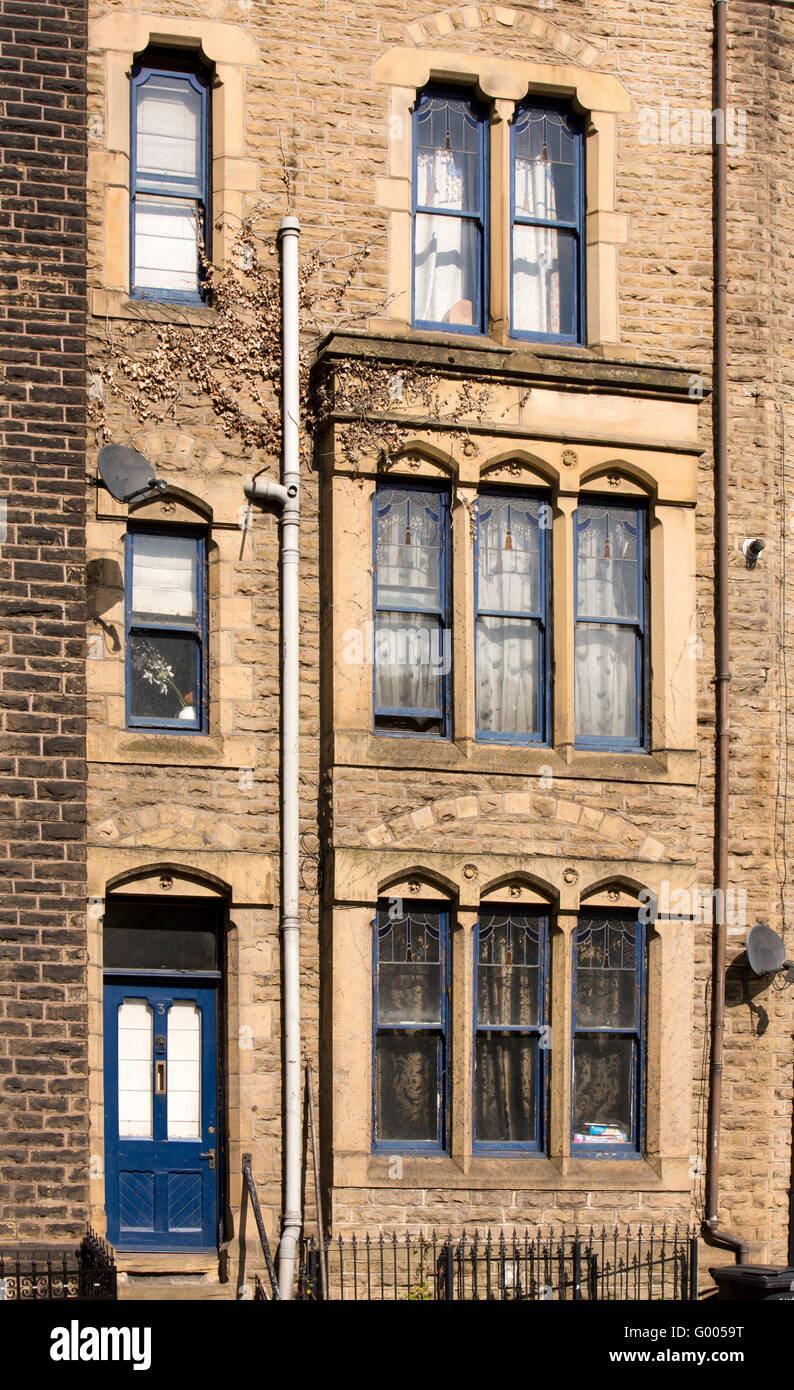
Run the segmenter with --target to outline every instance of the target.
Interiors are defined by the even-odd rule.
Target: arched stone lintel
[[[464,911],[476,911],[481,905],[495,901],[494,889],[501,898],[503,888],[509,884],[531,885],[531,891],[554,912],[577,913],[584,903],[601,906],[600,897],[602,889],[608,906],[637,906],[647,900],[638,896],[644,890],[655,896],[666,887],[673,892],[690,884],[695,862],[639,862],[631,856],[607,866],[597,854],[575,857],[563,854],[533,856],[506,853],[418,851],[395,847],[378,849],[342,848],[336,850],[331,898],[336,906],[361,906],[372,910],[379,899],[400,896],[400,890],[415,880],[420,888],[412,897],[435,896]],[[612,885],[622,889],[626,899],[616,904],[605,896]]]
[[[201,896],[225,900],[233,907],[270,907],[274,901],[274,882],[273,863],[269,856],[251,852],[177,850],[178,859],[167,852],[159,859],[150,847],[89,847],[87,856],[87,897],[96,901],[102,901],[108,893],[126,893],[157,897],[163,900],[177,896]],[[172,886],[168,890],[159,886],[162,875],[172,876]]]
[[[639,895],[647,890],[647,885],[636,879],[629,878],[624,875],[612,875],[593,884],[581,894],[581,907],[641,907],[646,900]]]
[[[517,907],[522,905],[545,906],[552,910],[557,902],[558,896],[547,882],[528,873],[514,873],[501,875],[483,885],[480,902],[485,905],[490,902],[509,905],[512,900]]]
[[[378,898],[403,898],[407,903],[413,899],[420,900],[425,896],[445,900],[457,899],[458,887],[453,880],[440,873],[424,868],[418,868],[415,872],[401,873],[386,879],[378,888]]]
[[[116,894],[130,892],[160,897],[181,896],[199,896],[224,899],[231,897],[231,885],[203,869],[189,868],[179,863],[163,861],[153,865],[149,864],[132,869],[123,870],[109,879],[106,885],[106,894]],[[162,886],[167,882],[171,884],[167,887]]]
[[[213,509],[205,500],[184,489],[169,485],[164,492],[129,504],[129,519],[163,522],[173,524],[187,521],[203,525],[211,525],[213,520]]]

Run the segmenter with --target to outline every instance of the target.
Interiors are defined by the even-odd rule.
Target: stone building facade
[[[288,204],[302,224],[302,255],[323,243],[339,263],[372,243],[347,292],[348,327],[329,324],[313,370],[332,404],[302,478],[301,569],[302,1041],[318,1077],[325,1218],[334,1233],[458,1226],[685,1224],[702,1216],[711,975],[714,830],[714,495],[712,437],[712,7],[710,0],[492,5],[323,4],[252,4],[186,3],[92,4],[88,27],[87,346],[95,362],[111,362],[177,319],[188,333],[212,333],[213,308],[136,290],[130,214],[142,161],[131,138],[131,87],[147,71],[194,72],[207,112],[213,258],[230,257],[235,221],[262,203],[265,235],[274,235]],[[88,441],[87,482],[87,776],[70,760],[57,772],[87,797],[85,1013],[58,1026],[87,1026],[87,1054],[63,1066],[88,1075],[83,1160],[71,1210],[109,1231],[131,1269],[172,1259],[217,1269],[216,1243],[236,1261],[242,1154],[250,1151],[271,1237],[282,1209],[282,1030],[279,919],[279,606],[277,516],[245,509],[244,476],[279,464],[226,435],[206,399],[186,393],[168,418],[144,424],[106,391],[108,438],[143,452],[168,490],[122,505],[95,483],[98,440]],[[784,4],[730,2],[729,102],[731,783],[728,1020],[723,1099],[721,1224],[745,1236],[756,1259],[785,1260],[789,1247],[792,1110],[790,992],[753,979],[743,957],[746,928],[761,920],[787,936],[788,542],[787,407],[791,389],[787,230],[794,16]],[[191,984],[213,996],[216,1191],[210,1240],[155,1235],[160,1189],[126,1173],[115,1138],[119,1011],[155,1040],[141,1060],[158,1076],[156,1009],[194,1000],[173,991],[179,960],[168,933],[210,952]],[[519,122],[534,109],[560,113],[575,136],[582,197],[559,233],[580,238],[578,328],[519,331],[511,257]],[[485,502],[533,517],[548,600],[540,617],[547,665],[538,677],[544,715],[522,731],[483,722],[482,598]],[[583,517],[632,521],[644,538],[634,725],[584,733],[577,627],[587,620],[575,582]],[[440,320],[415,308],[421,99],[466,106],[479,143],[480,301],[463,292]],[[380,518],[418,498],[442,530],[446,588],[432,611],[445,647],[438,708],[384,697],[391,678],[376,639]],[[140,627],[131,588],[174,540],[199,547],[203,712],[138,718],[131,654]],[[610,921],[623,939],[637,995],[608,1061],[589,1055],[593,1093],[621,1073],[631,1113],[577,1091],[593,1021],[582,1004],[590,938]],[[504,1021],[477,1012],[489,936],[506,924],[535,943],[543,1003],[518,1031],[520,1060],[497,1051]],[[394,1040],[406,1016],[384,1011],[385,965],[415,966],[389,924],[410,920],[421,931],[442,1013],[424,1017],[426,1050]],[[51,987],[32,941],[12,945],[9,1071],[55,1097],[62,1087],[15,1042],[22,1001]],[[349,384],[385,372],[399,449],[384,453],[376,434],[351,458]],[[11,685],[40,679],[33,651],[11,638]],[[18,757],[74,758],[54,724]],[[18,582],[78,583],[49,569],[22,573],[27,556],[2,548]],[[77,927],[64,916],[46,961],[65,969]],[[41,1233],[56,1233],[29,1182],[18,1197]],[[494,1115],[483,1077],[502,1077],[513,1099]],[[764,537],[762,560],[748,569],[740,542]],[[522,1087],[531,1073],[537,1108],[530,1115]],[[29,736],[8,712],[8,733]]]

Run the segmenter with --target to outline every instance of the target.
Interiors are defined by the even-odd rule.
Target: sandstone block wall
[[[372,250],[350,290],[349,313],[380,321],[390,291],[388,214],[377,204],[376,181],[389,175],[389,92],[373,78],[374,63],[392,45],[550,64],[564,62],[620,79],[632,108],[617,117],[616,211],[628,218],[628,239],[617,254],[618,356],[673,365],[690,374],[695,397],[702,391],[697,531],[697,618],[691,635],[698,668],[697,784],[640,785],[603,776],[553,789],[581,818],[548,816],[538,778],[503,772],[483,778],[421,766],[322,766],[322,847],[318,843],[319,734],[332,735],[319,682],[319,628],[330,534],[319,548],[315,473],[305,476],[302,708],[303,815],[306,846],[304,1011],[307,1050],[320,1048],[319,1018],[334,1011],[329,976],[331,900],[319,956],[317,863],[329,866],[331,848],[401,844],[421,855],[433,844],[462,850],[539,842],[553,855],[591,852],[595,818],[614,817],[628,846],[640,832],[661,846],[655,864],[696,858],[695,882],[707,893],[713,874],[713,501],[710,411],[712,231],[711,153],[693,126],[712,107],[711,0],[638,4],[561,2],[551,13],[537,3],[438,9],[430,1],[316,5],[298,0],[226,8],[190,0],[177,7],[155,0],[146,9],[175,34],[181,21],[238,24],[258,47],[259,61],[245,67],[244,155],[258,171],[244,202],[266,202],[265,228],[275,231],[289,199],[303,226],[303,252],[324,240],[334,262],[323,274],[328,286],[345,278],[348,255],[370,239]],[[723,1144],[723,1221],[751,1238],[761,1258],[785,1256],[791,1155],[792,1069],[790,995],[768,989],[759,996],[741,961],[746,926],[758,919],[785,930],[791,909],[786,853],[791,834],[787,789],[788,700],[786,658],[791,622],[789,497],[792,491],[783,428],[791,396],[790,228],[792,12],[760,2],[731,7],[730,100],[746,114],[746,140],[730,152],[731,496],[732,738],[731,885],[747,894],[746,922],[731,924]],[[272,518],[258,518],[241,560],[230,561],[229,599],[252,605],[218,636],[237,675],[233,732],[254,743],[254,786],[240,796],[223,758],[186,772],[182,761],[127,764],[98,745],[89,783],[93,844],[108,844],[101,829],[120,802],[143,858],[173,857],[179,834],[140,837],[141,820],[155,801],[185,809],[186,799],[227,822],[277,864],[276,536]],[[701,1213],[711,928],[703,921],[693,925],[696,967],[691,982],[692,1035],[679,1041],[691,1057],[690,1189],[668,1196],[616,1189],[596,1196],[611,1220],[685,1218]],[[276,911],[268,906],[251,917],[251,981],[254,995],[272,1004],[272,1034],[258,1042],[244,1103],[258,1107],[252,1132],[263,1146],[256,1157],[273,1214],[279,1206],[280,1081]],[[186,399],[163,435],[159,465],[175,485],[212,497],[215,485],[238,486],[252,462],[200,404]],[[341,1190],[330,1202],[336,1222],[428,1222],[440,1213],[435,1188]],[[455,1199],[459,1220],[541,1219],[552,1210],[574,1220],[581,1199],[573,1187],[560,1199],[534,1193],[528,1184]],[[103,287],[105,186],[98,162],[89,197],[91,285]],[[108,107],[105,59],[95,52],[90,66],[90,130],[99,154]],[[158,452],[118,405],[109,411],[114,436]],[[738,545],[753,533],[767,538],[767,550],[755,571],[746,570]],[[106,727],[114,690],[93,690],[95,728]],[[332,1059],[326,1054],[320,1110],[330,1110],[334,1084]],[[93,348],[105,350],[107,324],[97,316],[89,324]],[[442,810],[477,796],[477,816]],[[688,133],[669,124],[675,109],[687,112]],[[509,814],[514,793],[528,793],[527,809]],[[93,19],[115,13],[116,6],[95,5]],[[109,323],[117,344],[126,322]],[[201,444],[180,448],[182,434]]]

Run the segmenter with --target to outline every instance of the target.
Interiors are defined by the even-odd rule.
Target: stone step
[[[118,1297],[120,1301],[181,1301],[234,1300],[236,1293],[235,1286],[230,1282],[222,1284],[215,1278],[198,1276],[192,1277],[171,1276],[129,1277],[118,1281]]]

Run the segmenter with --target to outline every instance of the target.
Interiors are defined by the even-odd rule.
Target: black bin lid
[[[734,1265],[726,1266],[710,1267],[709,1272],[714,1280],[719,1283],[720,1281],[753,1284],[765,1283],[769,1286],[790,1287],[794,1284],[794,1267],[785,1267],[766,1265]]]

